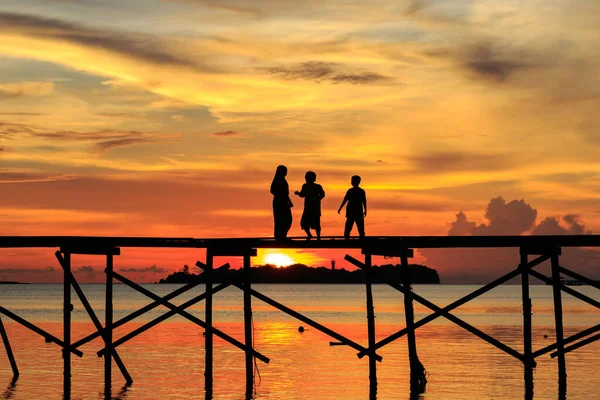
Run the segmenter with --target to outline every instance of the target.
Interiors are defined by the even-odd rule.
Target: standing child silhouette
[[[344,235],[345,239],[348,239],[355,222],[361,239],[365,236],[364,225],[364,219],[367,214],[367,210],[366,193],[359,185],[361,181],[361,177],[355,174],[351,179],[351,183],[353,187],[348,190],[341,205],[338,210],[338,215],[346,203],[348,203],[346,210],[346,218],[347,218],[345,226]]]
[[[325,197],[325,193],[321,185],[315,183],[316,181],[316,173],[309,171],[305,174],[306,183],[304,183],[300,192],[296,191],[294,193],[298,196],[304,198],[304,209],[301,220],[301,228],[307,233],[307,239],[311,239],[313,237],[310,231],[310,228],[316,230],[317,240],[320,240],[320,236],[321,228],[320,224],[321,210],[321,200]]]

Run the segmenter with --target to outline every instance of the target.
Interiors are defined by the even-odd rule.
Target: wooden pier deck
[[[566,236],[383,236],[360,238],[324,237],[320,241],[297,238],[277,242],[272,238],[172,238],[138,237],[48,236],[0,236],[0,248],[52,248],[64,272],[63,315],[64,334],[61,340],[0,305],[0,315],[22,325],[63,349],[64,369],[64,399],[70,398],[71,371],[71,354],[83,356],[79,347],[101,336],[105,346],[97,353],[105,359],[105,399],[111,399],[111,375],[113,359],[128,384],[133,381],[117,351],[119,346],[172,316],[179,315],[205,329],[205,382],[206,398],[212,398],[213,386],[213,336],[217,336],[245,352],[246,378],[246,397],[251,398],[254,388],[254,359],[267,363],[271,360],[252,347],[252,298],[260,300],[328,335],[337,342],[355,350],[359,358],[368,356],[370,391],[373,399],[377,391],[376,363],[383,361],[377,350],[405,335],[408,339],[411,392],[422,393],[426,385],[425,369],[418,358],[415,330],[437,318],[443,317],[520,361],[524,367],[525,399],[533,398],[533,371],[538,357],[549,354],[558,360],[558,375],[559,393],[566,393],[566,354],[600,339],[600,322],[569,337],[564,337],[563,328],[562,291],[600,309],[600,303],[566,285],[561,274],[600,290],[599,282],[564,267],[560,264],[561,249],[565,247],[600,247],[600,235],[570,235]],[[357,343],[253,289],[250,279],[251,259],[260,248],[319,249],[360,249],[365,259],[358,260],[348,255],[344,259],[365,271],[366,305],[366,318],[369,342],[364,345]],[[414,250],[426,248],[512,248],[520,253],[520,261],[514,270],[444,307],[440,307],[413,292],[408,261]],[[121,248],[197,248],[206,250],[206,263],[195,262],[203,271],[204,281],[189,283],[161,297],[114,271],[115,256],[120,255]],[[523,317],[523,352],[512,348],[452,314],[454,309],[515,278],[521,278]],[[370,276],[372,255],[400,258],[398,280],[386,282],[404,296],[405,326],[381,341],[375,341],[375,307]],[[104,327],[90,305],[71,271],[71,258],[79,253],[106,257],[106,287]],[[535,351],[532,347],[531,300],[529,296],[530,276],[553,286],[556,342]],[[213,296],[228,286],[238,287],[243,293],[244,311],[244,344],[212,325]],[[113,283],[115,279],[152,299],[149,304],[117,321],[113,320]],[[74,342],[71,335],[71,287],[75,291],[97,330]],[[239,257],[243,260],[243,278],[239,281],[215,283],[211,280],[215,258],[220,256]],[[114,341],[113,330],[159,306],[169,308],[168,312]],[[15,379],[20,375],[6,330],[0,317],[0,332]],[[178,306],[169,301],[200,284],[205,285],[205,292]],[[413,304],[415,300],[433,312],[418,321],[414,320]],[[205,301],[205,316],[203,320],[187,312],[187,307]],[[533,268],[545,262],[550,262],[552,276],[545,276]],[[217,268],[230,268],[227,263]]]

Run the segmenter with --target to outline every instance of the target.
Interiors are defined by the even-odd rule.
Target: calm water
[[[329,346],[329,337],[309,327],[301,334],[297,328],[303,324],[253,298],[255,348],[272,360],[268,365],[257,361],[258,374],[255,399],[368,399],[368,359],[357,359],[355,350],[345,346]],[[417,330],[417,346],[420,359],[429,373],[427,391],[421,398],[429,400],[476,399],[520,399],[524,398],[523,370],[520,362],[442,318]],[[117,348],[134,380],[130,388],[121,387],[124,381],[115,366],[112,394],[119,399],[203,399],[204,347],[202,329],[179,317],[174,317]],[[366,345],[367,339],[364,285],[254,285],[256,289],[359,343]],[[12,374],[3,347],[0,351],[0,399],[62,399],[62,362],[60,348],[4,317],[4,322],[22,375],[15,385],[9,384]],[[522,318],[519,286],[503,286],[456,310],[454,314],[522,352]],[[62,337],[62,285],[0,285],[0,305],[37,324],[58,337]],[[598,399],[600,384],[597,366],[600,362],[600,341],[567,354],[568,392],[568,400]],[[407,341],[403,338],[379,350],[384,362],[378,364],[378,399],[409,399]],[[216,399],[244,399],[244,353],[215,337],[214,384]],[[80,348],[85,354],[83,358],[73,357],[72,399],[102,399],[103,383],[103,360],[94,354],[104,346],[98,339]],[[384,285],[374,285],[377,340],[403,328],[404,320],[401,294]],[[242,293],[233,287],[215,295],[214,321],[217,327],[243,342],[243,324]],[[532,286],[534,350],[551,344],[554,333],[551,288],[546,286]],[[566,335],[600,323],[600,311],[563,293]],[[535,374],[535,399],[558,399],[556,360],[547,355],[539,358]],[[415,292],[442,306],[474,290],[477,286],[415,286]],[[147,304],[150,300],[122,285],[115,285],[115,320]],[[74,297],[73,336],[75,340],[95,331],[79,301]],[[81,285],[97,313],[103,319],[104,285]],[[115,339],[165,312],[164,308],[158,308],[115,331]],[[165,295],[180,285],[145,285],[156,294]],[[587,287],[576,288],[591,297],[600,300],[600,291]],[[178,304],[202,292],[200,287],[172,302]],[[189,310],[203,320],[203,302]],[[416,319],[428,315],[428,310],[416,304]]]

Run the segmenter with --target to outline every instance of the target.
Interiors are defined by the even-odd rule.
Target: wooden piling
[[[371,254],[365,254],[364,271],[365,275],[366,295],[367,320],[368,334],[369,364],[370,398],[376,394],[377,390],[376,360],[375,355],[375,322],[374,307],[372,291],[372,258]]]
[[[567,378],[566,369],[566,363],[563,338],[564,340],[562,306],[559,257],[558,252],[556,252],[551,255],[552,283],[554,304],[555,322],[556,338],[558,365],[558,371],[559,393],[566,391]]]
[[[70,283],[71,265],[71,253],[65,253],[64,256],[65,264],[63,272],[63,352],[62,350],[64,367],[63,374],[63,383],[64,399],[70,399],[71,383],[71,312],[72,308],[71,299],[71,287]]]
[[[243,293],[244,313],[244,322],[245,344],[246,348],[245,355],[246,381],[246,398],[252,398],[254,387],[254,358],[250,350],[253,348],[253,334],[252,329],[253,323],[252,318],[251,297],[251,257],[249,253],[245,253],[243,256],[243,269],[244,289]]]
[[[407,333],[407,337],[410,371],[410,389],[413,394],[423,393],[427,382],[425,370],[418,357],[416,345],[416,339],[414,323],[414,316],[413,297],[408,259],[406,255],[401,255],[401,273],[404,289],[404,299],[405,317]]]
[[[524,351],[523,356],[525,388],[525,397],[528,399],[533,397],[533,370],[535,362],[532,356],[532,310],[529,289],[529,271],[525,268],[528,263],[528,253],[524,248],[520,248],[520,265],[521,275],[522,297],[523,323],[523,345]]]
[[[113,255],[109,253],[106,257],[106,283],[105,306],[105,329],[104,340],[105,344],[104,361],[104,367],[105,399],[110,400],[112,392],[112,379],[113,337],[113,330],[112,326],[113,322]]]
[[[19,376],[19,371],[10,344],[9,339],[4,326],[1,317],[0,320],[0,335],[4,344],[7,355],[13,372],[13,380],[16,380]]]
[[[210,247],[206,249],[206,266],[204,273],[206,285],[205,314],[205,321],[206,325],[205,334],[205,387],[206,397],[212,396],[213,388],[213,343],[212,314],[213,297],[212,294],[212,281],[213,259],[212,249]]]

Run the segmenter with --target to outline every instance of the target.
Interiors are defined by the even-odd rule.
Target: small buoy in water
[[[304,331],[305,330],[303,326],[301,326],[298,328],[298,332],[303,333]]]
[[[545,333],[544,338],[547,339],[548,337],[547,333],[546,335]]]

